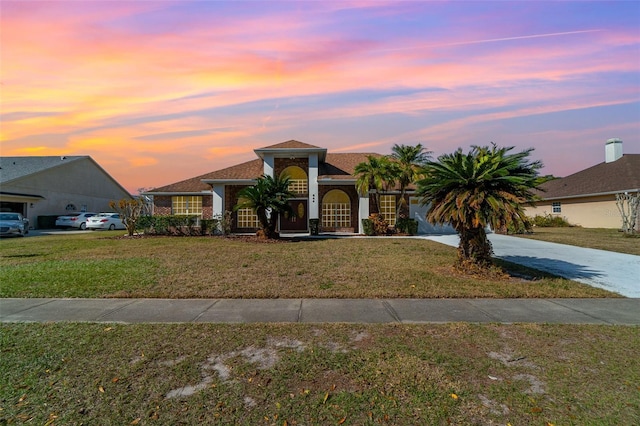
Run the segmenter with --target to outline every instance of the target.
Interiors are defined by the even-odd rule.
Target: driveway
[[[640,256],[612,252],[553,243],[496,234],[490,234],[489,238],[492,243],[495,256],[508,261],[555,274],[559,276],[618,293],[627,297],[640,298]],[[425,238],[451,246],[458,246],[459,239],[457,235],[440,235],[438,236],[425,236]]]

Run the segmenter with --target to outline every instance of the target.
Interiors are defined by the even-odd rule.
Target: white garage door
[[[410,197],[410,217],[418,221],[418,234],[456,234],[455,230],[450,225],[440,226],[434,226],[426,221],[426,214],[430,206],[421,206],[418,197]]]

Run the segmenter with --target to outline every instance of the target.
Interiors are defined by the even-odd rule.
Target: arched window
[[[298,195],[304,195],[308,194],[308,178],[306,172],[301,168],[297,166],[289,166],[282,171],[280,177],[288,176],[290,180],[289,190],[293,192]]]
[[[325,194],[322,200],[322,226],[326,228],[346,228],[351,227],[351,202],[349,196],[343,191],[338,189],[334,189]]]

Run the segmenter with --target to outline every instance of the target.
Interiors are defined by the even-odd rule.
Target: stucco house
[[[254,150],[257,159],[154,189],[144,194],[153,198],[153,215],[195,215],[206,219],[231,211],[238,202],[238,194],[242,189],[255,183],[257,178],[263,175],[276,176],[288,175],[291,180],[291,189],[297,195],[289,201],[297,215],[293,217],[280,217],[280,230],[284,232],[309,232],[311,219],[319,220],[319,232],[341,232],[362,233],[362,219],[367,218],[374,209],[373,201],[368,195],[362,196],[357,193],[355,185],[357,177],[353,174],[356,165],[367,160],[368,155],[380,156],[374,153],[328,153],[327,149],[294,140]],[[258,227],[257,218],[251,209],[241,209],[233,213],[232,233],[254,232]],[[391,225],[395,224],[397,204],[400,196],[399,191],[384,193],[381,198],[381,213]],[[412,200],[412,215],[417,214],[413,210],[422,209],[416,201]]]
[[[113,211],[109,206],[109,201],[132,197],[124,188],[89,156],[24,156],[20,157],[0,157],[0,210],[20,213],[29,219],[31,228],[38,228],[38,216],[51,216],[80,211]]]
[[[537,203],[536,207],[527,209],[528,216],[552,214],[565,217],[571,224],[589,228],[621,228],[622,222],[620,214],[616,205],[616,194],[627,192],[637,193],[640,189],[640,154],[623,154],[622,140],[616,138],[607,140],[605,147],[605,162],[596,165],[563,178],[550,181],[540,187],[545,191],[538,194],[544,199]]]

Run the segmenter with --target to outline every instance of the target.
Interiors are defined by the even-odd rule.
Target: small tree
[[[398,183],[400,187],[400,199],[397,208],[397,217],[400,218],[403,209],[408,210],[405,196],[407,187],[412,184],[417,180],[422,177],[421,173],[421,169],[430,159],[432,152],[427,150],[420,144],[412,146],[393,144],[391,158],[397,165]]]
[[[634,234],[638,218],[638,209],[640,202],[640,191],[637,191],[635,194],[626,192],[616,194],[616,204],[622,219],[622,231],[629,236]]]
[[[490,146],[473,146],[468,154],[464,154],[460,148],[452,154],[441,155],[436,161],[429,161],[423,169],[425,177],[419,181],[417,194],[421,199],[421,204],[430,206],[426,218],[432,224],[451,224],[460,237],[457,265],[463,269],[488,268],[491,264],[492,248],[485,232],[485,227],[490,226],[495,230],[504,228],[511,225],[518,226],[526,220],[524,206],[537,200],[533,189],[548,179],[539,176],[538,172],[542,165],[541,161],[530,161],[528,157],[533,149],[529,149],[515,154],[509,153],[514,147],[500,148],[494,144]]]
[[[289,190],[290,180],[288,177],[274,177],[266,175],[257,179],[256,184],[245,188],[238,193],[240,201],[233,209],[251,208],[257,216],[261,228],[257,235],[268,239],[278,238],[277,226],[279,215],[282,213],[295,214],[288,201],[295,194]]]
[[[109,206],[119,213],[129,236],[133,236],[135,232],[140,217],[142,216],[146,209],[146,201],[140,197],[129,199],[122,199],[118,201],[110,201]]]
[[[399,175],[399,169],[396,163],[390,161],[389,157],[368,155],[367,161],[357,164],[354,170],[357,176],[356,187],[359,194],[363,196],[368,194],[373,191],[372,196],[376,209],[376,213],[380,213],[380,193],[388,191],[388,189],[394,186]]]

